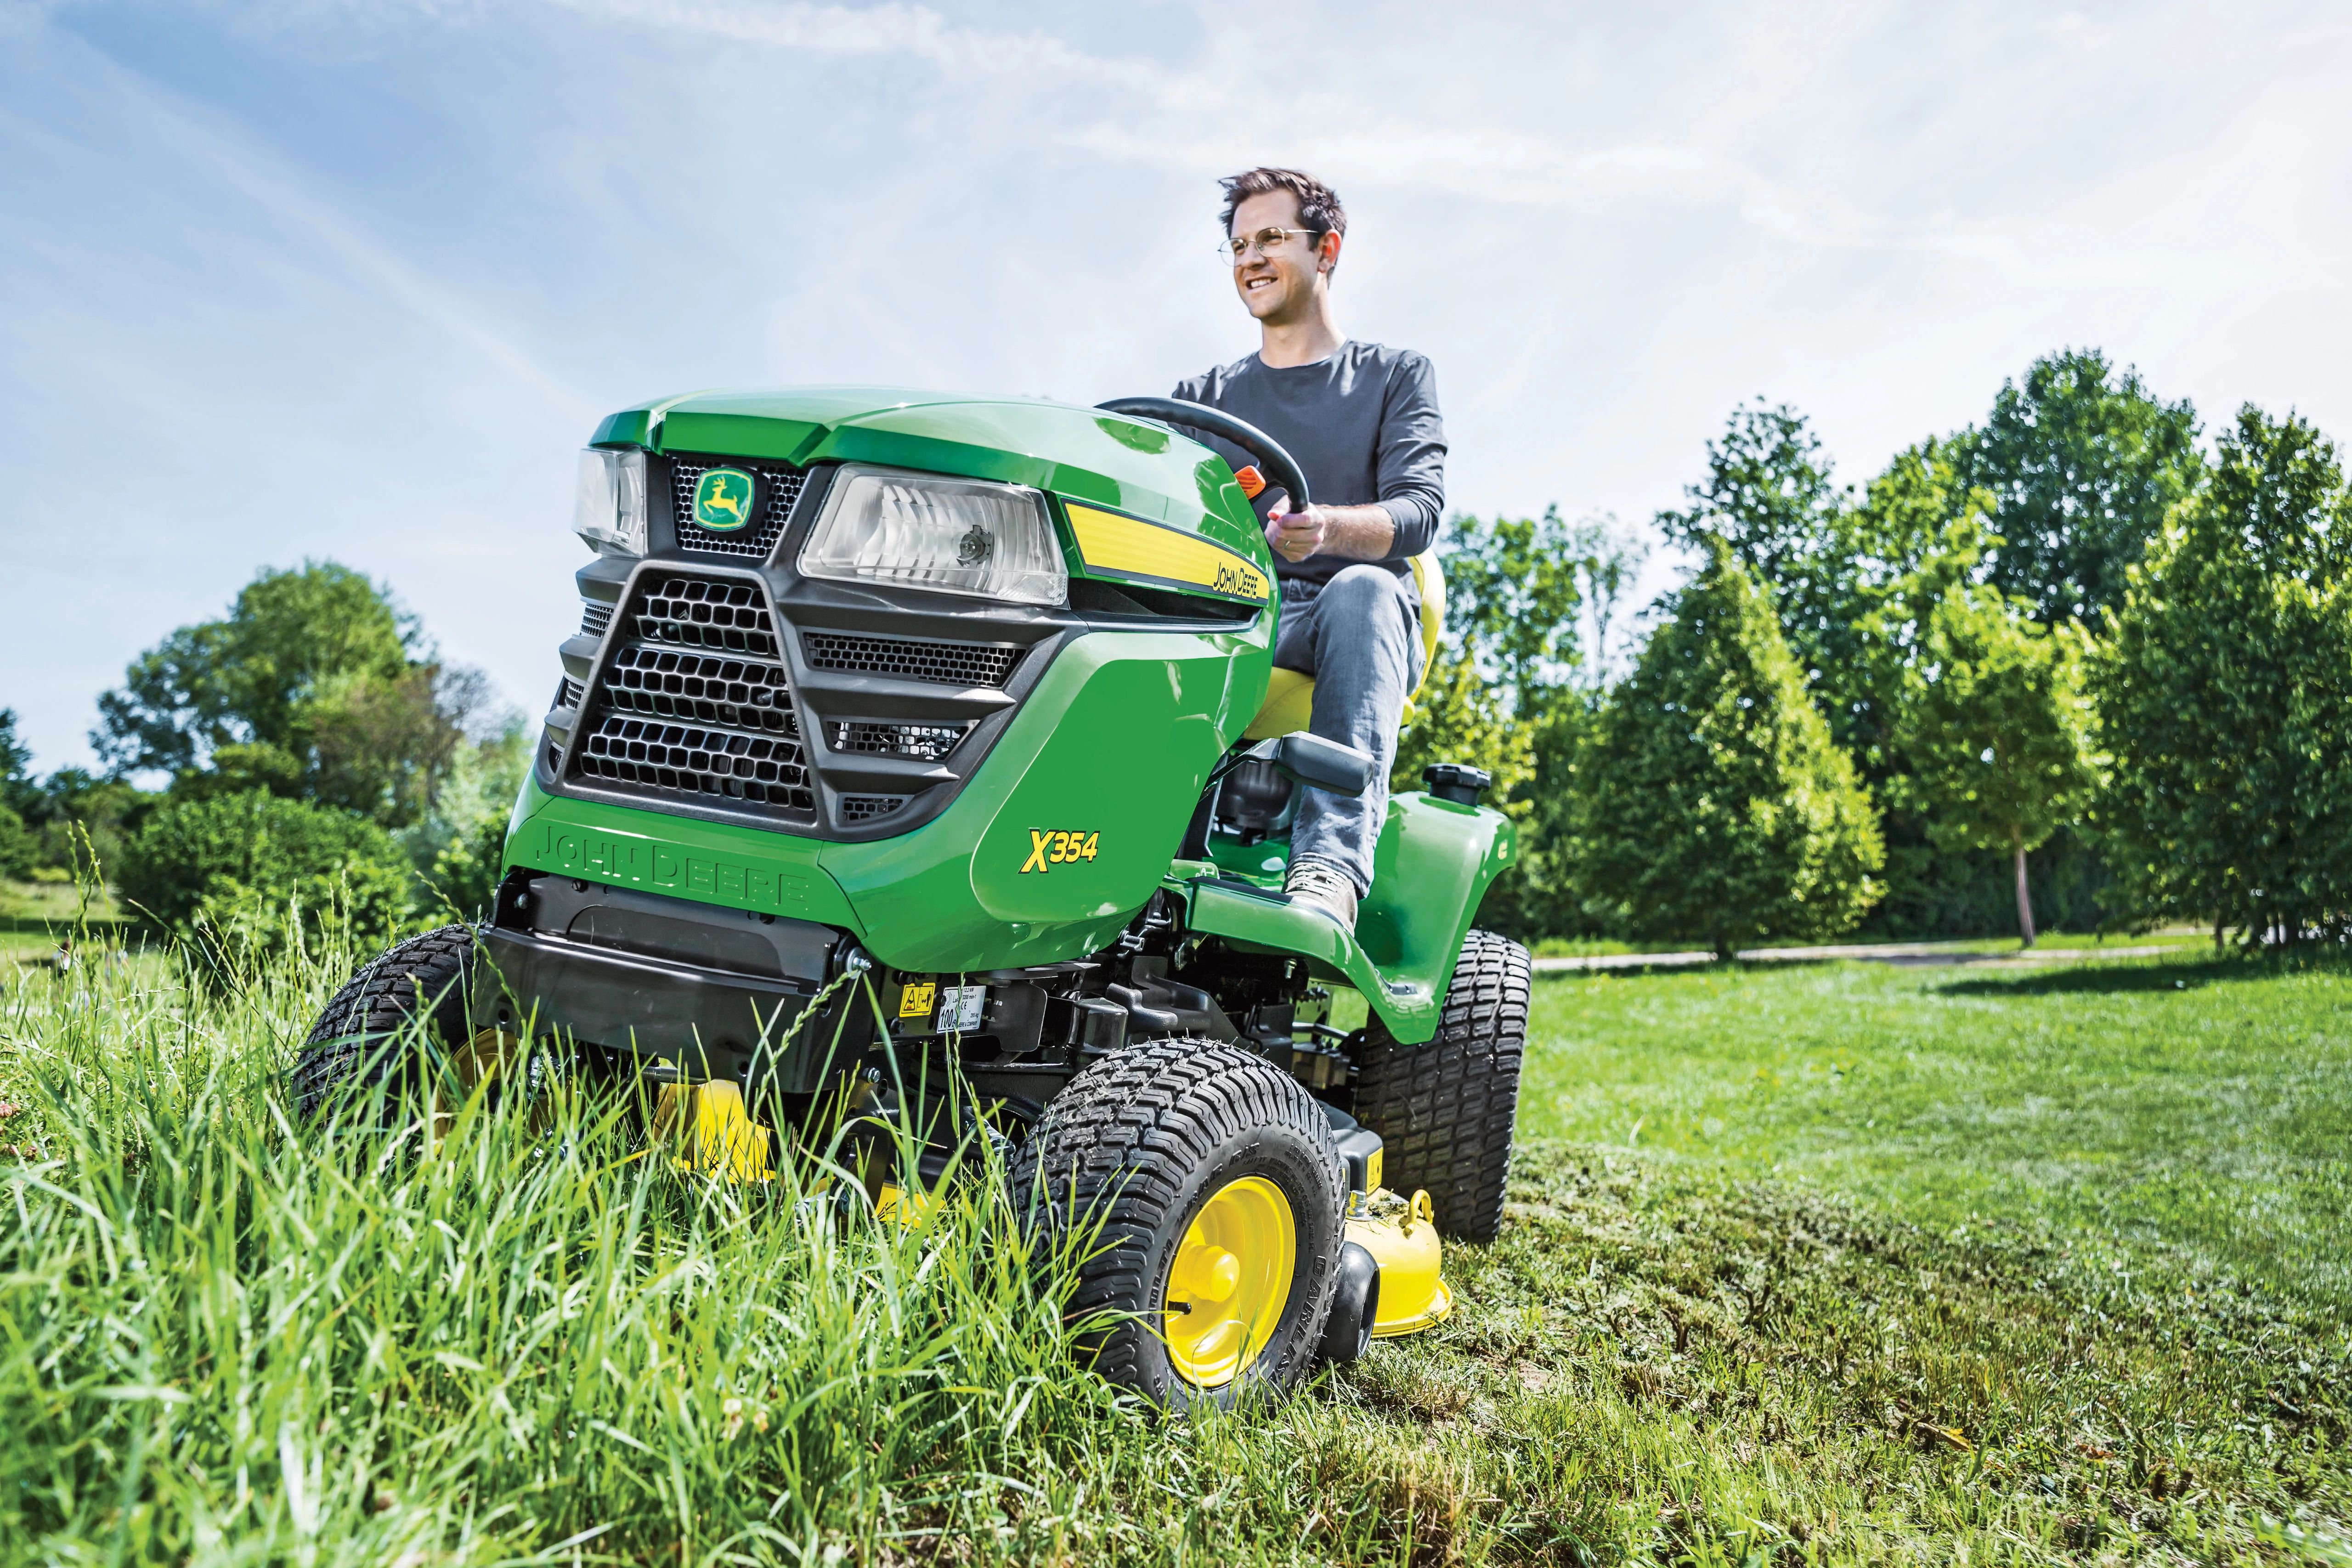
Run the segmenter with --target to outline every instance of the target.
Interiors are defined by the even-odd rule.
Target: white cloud
[[[34,579],[27,613],[0,630],[0,703],[26,710],[45,766],[74,759],[95,691],[170,626],[215,611],[257,566],[330,553],[390,579],[457,655],[488,664],[516,701],[536,703],[571,610],[562,508],[571,452],[598,411],[694,384],[871,379],[1093,398],[1152,389],[1251,343],[1213,258],[1213,176],[1260,160],[1312,166],[1347,193],[1354,222],[1339,300],[1350,329],[1432,353],[1450,416],[1454,499],[1471,510],[1612,509],[1632,519],[1675,500],[1731,404],[1761,392],[1811,410],[1851,479],[1916,437],[1969,421],[2036,353],[2096,342],[2215,416],[2251,396],[2352,435],[2352,335],[2346,24],[2326,5],[2052,10],[2028,4],[1612,6],[811,5],[595,0],[531,5],[279,3],[262,7],[12,6],[0,79],[0,403],[24,470],[0,516],[9,560]]]

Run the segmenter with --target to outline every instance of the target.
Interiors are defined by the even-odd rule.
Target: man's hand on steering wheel
[[[1289,498],[1286,495],[1275,502],[1268,513],[1264,533],[1271,550],[1291,563],[1300,562],[1325,547],[1333,531],[1332,509],[1311,504],[1298,510],[1286,510]]]
[[[1295,511],[1287,510],[1289,498],[1283,494],[1269,510],[1264,533],[1271,550],[1294,563],[1318,553],[1360,561],[1379,561],[1386,557],[1394,539],[1393,520],[1385,509],[1376,504],[1337,506],[1312,503]]]

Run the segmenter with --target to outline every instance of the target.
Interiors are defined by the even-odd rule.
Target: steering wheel
[[[1165,397],[1139,396],[1111,399],[1097,405],[1101,410],[1129,416],[1147,418],[1179,428],[1213,434],[1238,447],[1255,460],[1271,487],[1287,492],[1290,510],[1302,510],[1312,502],[1303,471],[1281,446],[1257,428],[1223,411],[1202,405]]]

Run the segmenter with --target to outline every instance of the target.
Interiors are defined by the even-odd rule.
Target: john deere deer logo
[[[724,532],[736,531],[750,525],[753,485],[752,477],[745,471],[730,468],[715,468],[705,472],[697,482],[693,500],[693,521],[708,531]]]

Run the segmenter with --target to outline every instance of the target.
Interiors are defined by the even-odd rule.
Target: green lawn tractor
[[[1516,842],[1477,769],[1445,764],[1391,801],[1355,932],[1282,893],[1296,788],[1360,792],[1371,760],[1305,732],[1311,681],[1272,667],[1278,587],[1244,484],[1311,499],[1295,462],[1264,434],[1213,409],[1142,397],[1087,409],[1038,401],[833,388],[689,395],[612,415],[583,456],[576,529],[597,551],[577,575],[583,612],[511,824],[488,919],[407,940],[375,960],[331,1001],[301,1053],[294,1086],[306,1110],[404,1070],[391,1042],[424,1040],[446,1069],[493,1075],[515,1042],[650,1086],[692,1160],[753,1180],[829,1106],[935,1124],[914,1084],[976,1101],[1041,1212],[1100,1226],[1071,1309],[1117,1324],[1096,1351],[1107,1376],[1171,1406],[1287,1389],[1310,1369],[1446,1315],[1438,1237],[1490,1240],[1503,1208],[1529,987],[1525,951],[1469,923]],[[1444,584],[1423,558],[1424,637],[1434,649]],[[1363,997],[1362,1027],[1332,1023],[1339,990]],[[875,1183],[868,1197],[911,1205],[926,1194]],[[1240,473],[1199,437],[1245,454]]]

